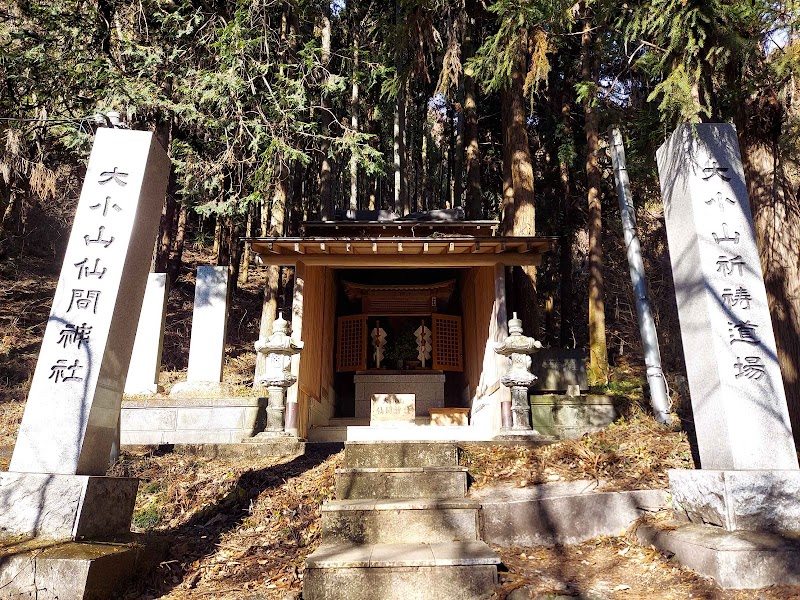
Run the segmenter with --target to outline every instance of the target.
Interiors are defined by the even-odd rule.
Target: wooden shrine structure
[[[358,211],[348,219],[304,223],[298,237],[251,238],[247,240],[265,265],[293,266],[295,273],[291,318],[292,337],[303,341],[305,349],[291,367],[298,380],[288,391],[287,402],[296,402],[298,435],[305,438],[310,428],[326,426],[333,417],[369,418],[364,402],[370,393],[417,393],[417,416],[424,420],[430,408],[447,407],[470,408],[470,427],[479,428],[486,440],[500,432],[501,402],[508,399],[508,391],[499,382],[506,367],[504,358],[495,354],[492,344],[507,336],[506,266],[540,265],[543,253],[553,248],[555,238],[499,236],[497,221],[465,221],[458,211],[436,211],[399,218],[383,211]],[[414,329],[422,326],[432,331],[432,359],[423,366],[408,355]],[[386,356],[377,362],[370,332],[378,327],[387,333]]]

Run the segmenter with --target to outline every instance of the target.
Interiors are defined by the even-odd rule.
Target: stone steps
[[[345,444],[345,468],[336,469],[336,499],[322,506],[322,545],[306,559],[303,589],[304,600],[429,600],[445,598],[452,600],[476,600],[490,598],[496,587],[499,558],[480,538],[479,503],[465,498],[467,490],[467,471],[458,465],[458,447],[453,443],[407,442],[362,442]]]
[[[408,467],[434,467],[453,466],[459,466],[458,449],[457,445],[428,442],[387,442],[361,441],[347,443],[345,451],[345,466],[349,468],[385,468]]]
[[[392,468],[344,468],[336,469],[336,496],[340,499],[373,499],[428,498],[461,498],[466,496],[467,486],[467,470],[462,467],[396,467]]]
[[[412,543],[422,540],[432,543],[459,541],[475,541],[479,539],[479,514],[480,504],[465,499],[439,500],[424,499],[416,500],[345,500],[329,502],[322,509],[322,536],[325,543],[378,544]]]
[[[450,600],[475,600],[490,597],[497,584],[497,566],[501,559],[482,541],[458,543],[379,544],[373,545],[324,544],[307,558],[304,580],[304,598],[315,600],[386,600],[390,599],[423,600],[446,598]]]

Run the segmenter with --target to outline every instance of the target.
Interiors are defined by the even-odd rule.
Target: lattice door
[[[345,372],[366,370],[367,346],[367,334],[366,315],[356,315],[338,318],[337,372]]]
[[[449,371],[463,371],[462,331],[461,322],[462,317],[438,314],[432,314],[433,350],[433,369]]]

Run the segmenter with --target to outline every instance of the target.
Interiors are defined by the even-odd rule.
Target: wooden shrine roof
[[[378,237],[392,236],[405,237],[428,237],[433,234],[448,235],[466,235],[478,237],[489,237],[494,236],[500,223],[495,220],[478,220],[470,221],[455,219],[439,219],[431,218],[423,220],[400,217],[395,219],[361,220],[307,221],[301,224],[301,236],[306,237],[310,236],[333,237],[347,236]]]
[[[540,265],[542,254],[553,249],[558,238],[552,237],[531,237],[499,236],[491,237],[459,235],[455,236],[439,235],[426,237],[273,237],[245,238],[245,242],[250,243],[254,252],[258,253],[263,264],[274,265],[291,265],[301,262],[308,265],[357,268],[370,267],[463,267],[499,264],[512,265]]]

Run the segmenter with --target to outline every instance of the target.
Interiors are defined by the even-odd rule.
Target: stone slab
[[[374,600],[378,598],[402,598],[406,600],[426,600],[432,598],[446,598],[450,600],[488,600],[494,594],[497,584],[497,564],[467,564],[461,565],[427,566],[418,565],[404,566],[322,568],[307,566],[304,576],[303,597],[308,600]],[[427,554],[430,550],[419,552]]]
[[[587,433],[601,430],[611,424],[620,416],[613,399],[608,396],[592,394],[576,396],[550,394],[530,395],[531,413],[533,426],[536,431],[543,435],[551,435],[561,439],[576,439]]]
[[[53,545],[40,549],[24,552],[2,553],[0,564],[0,588],[3,599],[19,600],[35,598],[39,600],[106,600],[114,596],[133,576],[150,568],[158,559],[153,550],[139,544],[71,543]]]
[[[236,397],[200,399],[171,398],[162,398],[127,400],[123,403],[121,417],[121,441],[122,445],[171,444],[201,444],[238,443],[257,434],[264,428],[267,399],[256,397]]]
[[[138,484],[138,479],[85,476],[37,474],[6,472],[0,472],[0,532],[4,535],[31,535],[54,540],[109,539],[129,533]]]
[[[444,407],[444,393],[445,375],[440,372],[419,373],[412,371],[404,371],[384,372],[359,372],[354,375],[354,381],[356,389],[355,402],[355,418],[370,418],[370,401],[373,394],[393,394],[414,393],[416,416],[427,417],[429,408]]]
[[[157,231],[171,163],[151,132],[101,128],[97,131],[55,295],[9,469],[15,472],[104,475],[113,445],[117,439],[120,406]]]
[[[466,468],[435,468],[416,469],[400,468],[390,469],[336,469],[336,497],[340,499],[395,498],[456,498],[466,496],[467,478]]]
[[[800,470],[776,471],[721,471],[699,470],[668,470],[673,510],[677,517],[694,523],[715,525],[730,531],[744,530],[753,531],[789,531],[800,532]]]
[[[587,356],[583,350],[575,349],[551,348],[542,348],[531,356],[532,360],[531,371],[538,378],[530,388],[535,391],[560,392],[566,391],[570,385],[577,385],[583,391],[588,390],[588,382],[586,366]]]
[[[412,425],[415,423],[416,413],[416,408],[415,394],[407,393],[373,393],[370,399],[370,426]]]
[[[469,507],[423,506],[414,509],[402,506],[391,508],[385,505],[378,508],[343,506],[323,510],[321,522],[323,543],[381,544],[412,543],[424,540],[429,543],[478,540],[478,506]]]
[[[800,586],[800,538],[774,533],[743,531],[728,532],[717,527],[675,522],[662,529],[647,525],[637,527],[636,535],[640,543],[653,546],[659,550],[674,556],[679,563],[707,577],[712,577],[723,589],[757,589],[775,586]]]
[[[736,130],[732,124],[680,125],[657,153],[671,263],[700,460],[704,469],[724,470],[799,469],[760,262]]]
[[[166,306],[168,294],[168,279],[166,273],[149,273],[141,311],[138,322],[132,354],[124,390],[125,395],[152,394],[158,392],[158,381],[161,365],[163,346],[163,339],[166,315]]]
[[[187,382],[221,382],[227,323],[228,283],[229,275],[228,266],[199,266],[197,272],[187,375]]]
[[[362,442],[348,442],[345,446],[345,466],[352,468],[377,467],[417,467],[440,466],[458,466],[458,447],[451,443],[421,442],[382,442],[364,441]]]
[[[591,482],[572,482],[568,485],[557,485],[552,490],[550,484],[515,490],[506,487],[483,489],[479,497],[470,496],[481,502],[482,538],[485,542],[505,546],[521,546],[577,544],[600,535],[618,536],[634,522],[646,513],[655,511],[667,504],[667,493],[662,490],[646,490],[623,492],[596,492]]]

